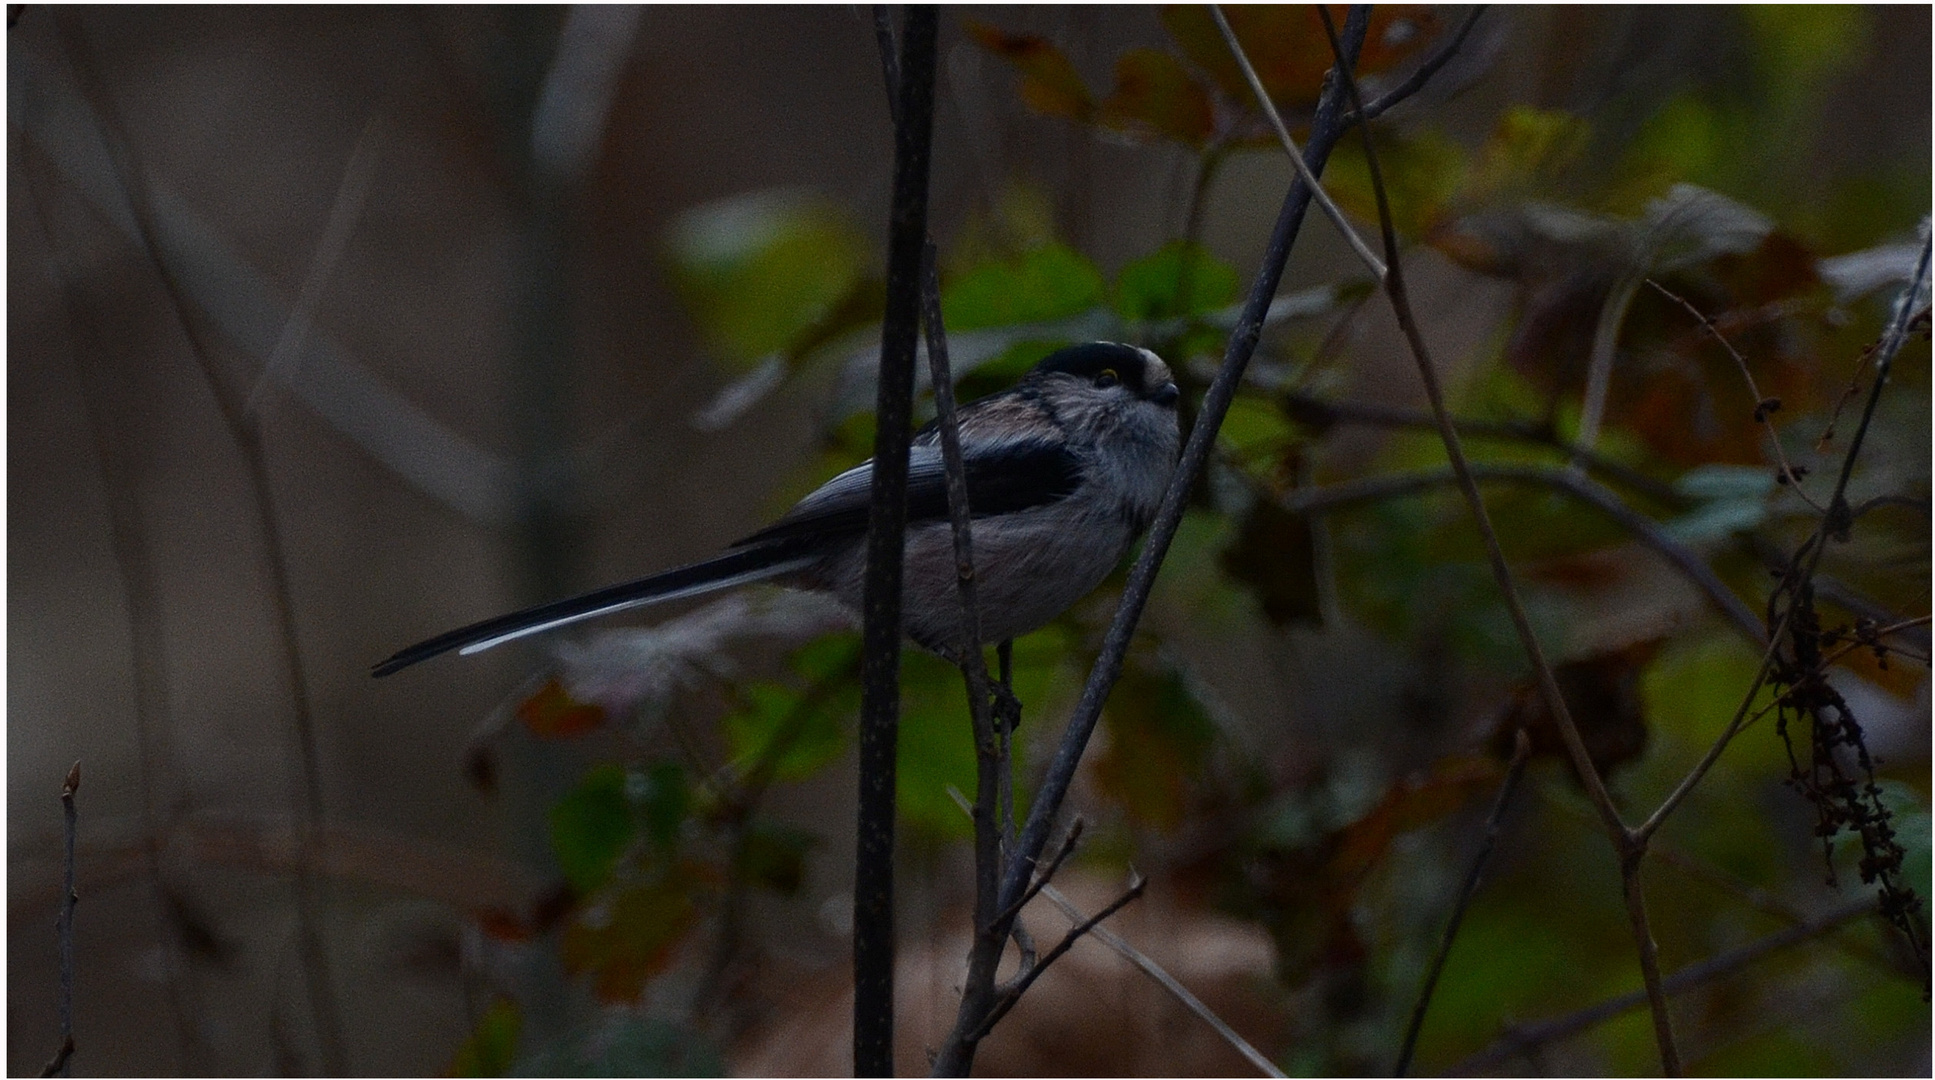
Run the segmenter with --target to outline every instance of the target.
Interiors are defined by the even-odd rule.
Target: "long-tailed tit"
[[[1170,481],[1179,449],[1178,390],[1164,361],[1145,349],[1105,341],[1070,346],[1049,355],[1012,388],[961,406],[958,419],[971,514],[981,640],[994,643],[1040,628],[1099,585],[1151,521]],[[622,610],[763,580],[831,594],[856,611],[862,606],[872,465],[870,460],[829,480],[773,524],[739,541],[713,559],[459,628],[405,649],[374,667],[379,678],[450,650],[470,654],[521,637]],[[909,460],[902,627],[913,642],[942,656],[959,657],[963,633],[938,427],[932,422],[914,435]]]

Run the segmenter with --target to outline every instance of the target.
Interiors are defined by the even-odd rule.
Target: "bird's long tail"
[[[371,674],[380,678],[454,649],[466,656],[521,637],[635,607],[682,598],[786,575],[810,566],[817,558],[797,542],[761,545],[732,551],[712,559],[571,598],[544,604],[453,630],[404,649],[374,666]]]

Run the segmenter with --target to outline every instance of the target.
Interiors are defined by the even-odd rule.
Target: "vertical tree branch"
[[[891,1075],[893,1063],[893,865],[902,571],[913,371],[919,334],[921,263],[926,230],[936,39],[936,12],[932,7],[909,6],[902,35],[895,146],[895,176],[890,225],[886,308],[883,323],[863,618],[863,695],[859,753],[860,783],[854,925],[855,1002],[854,1045],[856,1074],[864,1076]]]

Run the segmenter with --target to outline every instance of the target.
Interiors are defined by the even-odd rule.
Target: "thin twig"
[[[1683,307],[1696,321],[1704,332],[1718,342],[1735,362],[1755,403],[1753,415],[1765,428],[1779,465],[1781,479],[1809,506],[1823,514],[1827,510],[1809,497],[1802,486],[1803,474],[1796,472],[1788,460],[1771,416],[1781,405],[1780,400],[1762,394],[1744,357],[1719,330],[1712,320],[1685,298],[1668,290],[1657,281],[1649,277],[1644,282],[1661,295]]]
[[[992,1011],[972,1036],[972,1042],[984,1038],[1018,1001],[1022,995],[1054,962],[1069,951],[1077,941],[1119,910],[1142,895],[1147,885],[1147,879],[1138,874],[1125,892],[1093,916],[1073,926],[1057,945],[1041,958],[1039,962],[1026,970],[1005,991]]]
[[[24,185],[45,238],[75,346],[74,365],[82,387],[82,399],[105,496],[110,547],[128,611],[130,675],[133,691],[132,719],[136,737],[142,867],[160,912],[166,895],[162,864],[162,775],[175,772],[173,748],[168,739],[168,721],[171,714],[165,639],[159,592],[127,442],[130,427],[114,414],[110,404],[118,396],[107,382],[109,373],[85,358],[107,355],[95,321],[88,318],[79,293],[82,276],[55,237],[46,203],[32,169],[23,169]],[[170,1011],[175,1024],[181,1072],[204,1072],[180,940],[164,922],[157,929],[157,946]]]
[[[1362,118],[1374,120],[1390,108],[1417,93],[1442,68],[1449,62],[1462,46],[1488,5],[1480,4],[1474,6],[1451,40],[1401,83],[1364,107]],[[1358,123],[1360,114],[1354,111],[1345,118],[1347,123]]]
[[[1839,907],[1821,916],[1740,947],[1677,970],[1662,980],[1665,993],[1678,994],[1726,977],[1778,951],[1815,938],[1853,920],[1875,912],[1874,902],[1864,900]],[[1448,1075],[1471,1075],[1553,1042],[1563,1040],[1647,1003],[1647,991],[1636,989],[1569,1014],[1533,1024],[1516,1027],[1488,1047],[1450,1067]]]
[[[264,561],[271,580],[270,600],[277,623],[283,671],[288,684],[300,777],[299,812],[309,839],[310,857],[295,876],[298,931],[307,994],[317,1027],[325,1071],[337,1075],[348,1071],[341,1019],[323,935],[322,899],[312,865],[319,857],[324,806],[314,712],[297,637],[287,555],[276,514],[260,429],[236,392],[217,371],[211,351],[191,313],[189,297],[173,267],[163,258],[151,201],[129,143],[104,88],[94,78],[85,41],[79,31],[58,20],[85,92],[92,98],[105,145],[138,230],[141,247],[166,294],[194,358],[227,429],[247,465],[253,504],[262,536]]]
[[[1388,273],[1383,282],[1393,310],[1410,346],[1438,424],[1441,437],[1484,540],[1491,565],[1525,652],[1537,675],[1544,700],[1563,737],[1576,770],[1599,811],[1620,865],[1625,902],[1649,999],[1664,1072],[1673,1077],[1681,1074],[1680,1062],[1658,969],[1657,946],[1651,934],[1638,875],[1645,850],[1627,829],[1585,745],[1533,631],[1446,406],[1433,364],[1409,304],[1388,199],[1368,125],[1360,126],[1368,171],[1377,203]],[[1344,55],[1327,7],[1317,7],[1336,56]],[[1363,104],[1347,65],[1339,64],[1346,90],[1361,113]]]
[[[1385,267],[1351,225],[1317,179],[1283,122],[1270,96],[1222,11],[1220,5],[1210,4],[1208,9],[1227,47],[1243,73],[1260,107],[1269,121],[1299,178],[1311,191],[1320,208],[1333,223],[1356,255],[1371,271],[1375,279],[1382,281],[1386,272]]]
[[[1437,985],[1461,926],[1463,918],[1482,880],[1483,871],[1498,837],[1502,820],[1530,757],[1531,742],[1525,728],[1516,729],[1513,755],[1485,825],[1482,843],[1472,860],[1436,950],[1427,968],[1424,982],[1411,1015],[1394,1073],[1399,1078],[1408,1074],[1421,1030]]]
[[[81,780],[81,766],[77,759],[66,776],[61,791],[64,826],[64,847],[63,894],[56,927],[59,952],[59,990],[58,1009],[61,1044],[55,1056],[43,1071],[42,1076],[68,1076],[71,1057],[75,1047],[73,1036],[74,943],[74,916],[79,897],[76,888],[76,850],[78,823],[76,796]]]
[[[1119,677],[1126,651],[1161,564],[1179,526],[1187,496],[1204,467],[1221,424],[1259,338],[1263,322],[1310,199],[1310,189],[1298,179],[1286,195],[1273,235],[1229,342],[1222,367],[1207,392],[1173,478],[1126,585],[1102,649],[1035,798],[1015,851],[1010,855],[1003,880],[1003,897],[1019,896],[1045,843],[1053,820],[1063,802],[1110,689]],[[1319,170],[1341,134],[1342,92],[1333,82],[1321,97],[1306,153],[1314,171]],[[1356,4],[1346,25],[1347,55],[1356,56],[1368,27],[1368,9]]]
[[[1267,1076],[1280,1077],[1284,1075],[1272,1062],[1238,1034],[1212,1010],[1158,964],[1106,927],[1097,925],[1090,928],[1089,935],[1114,950],[1175,997],[1179,1002],[1206,1022],[1235,1049]],[[1044,879],[1039,885],[1039,894],[1057,906],[1075,925],[1087,921],[1087,917],[1052,883]],[[1022,950],[1023,970],[1034,965],[1033,946],[1017,918],[1010,932]],[[973,809],[964,796],[950,785],[948,793],[963,814],[972,817]]]
[[[1062,844],[1046,866],[1042,867],[1029,888],[1016,902],[1000,912],[1001,921],[1013,920],[1032,899],[1050,884],[1061,866],[1074,851],[1085,828],[1085,822],[1078,816],[1073,822]]]
[[[902,585],[913,373],[919,337],[922,252],[926,236],[937,22],[933,7],[908,7],[901,42],[898,121],[895,125],[895,176],[889,234],[887,303],[883,323],[863,613],[863,673],[854,926],[855,1008],[853,1026],[856,1075],[890,1075],[893,1067],[893,864]]]
[[[1094,925],[1089,931],[1089,936],[1115,951],[1169,993],[1182,1005],[1212,1027],[1227,1043],[1266,1076],[1280,1078],[1285,1075],[1274,1063],[1240,1035],[1226,1022],[1156,962],[1106,926]],[[1075,925],[1087,921],[1087,917],[1059,890],[1051,884],[1044,884],[1040,893],[1058,907]]]

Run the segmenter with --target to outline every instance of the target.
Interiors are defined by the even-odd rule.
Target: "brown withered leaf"
[[[1552,672],[1589,756],[1602,776],[1642,755],[1648,739],[1641,680],[1646,665],[1656,655],[1660,642],[1653,639],[1610,653],[1558,665]],[[1533,755],[1570,760],[1564,739],[1535,682],[1528,682],[1515,689],[1510,700],[1500,712],[1490,738],[1491,751],[1502,758],[1511,756],[1517,728],[1523,726],[1531,737]]]
[[[1044,38],[1032,35],[1010,33],[987,23],[970,20],[964,24],[968,34],[980,47],[1005,60],[1021,74],[1020,94],[1024,102],[1036,112],[1087,122],[1096,114],[1096,104],[1083,79],[1065,53]]]
[[[1219,557],[1224,571],[1232,578],[1246,585],[1259,601],[1266,618],[1277,627],[1293,624],[1321,625],[1323,618],[1316,555],[1315,519],[1291,513],[1268,499],[1257,499],[1244,518],[1231,545]]]

